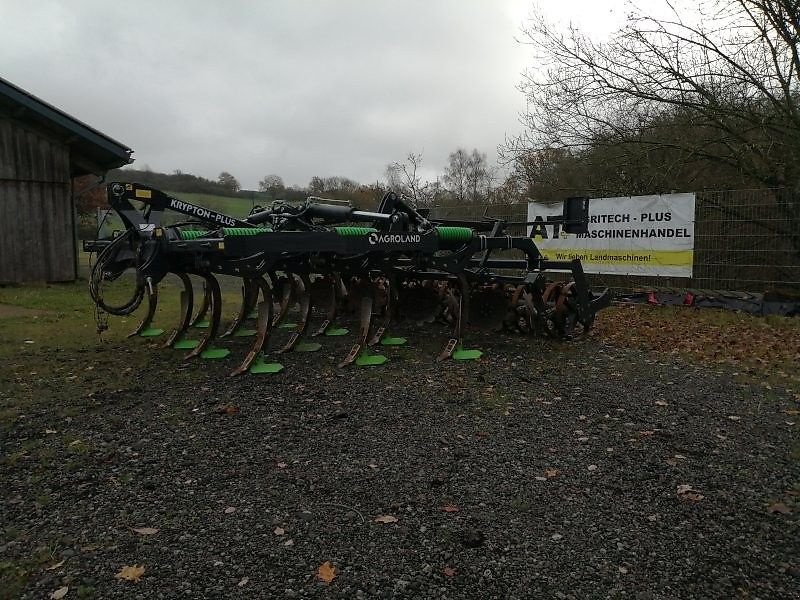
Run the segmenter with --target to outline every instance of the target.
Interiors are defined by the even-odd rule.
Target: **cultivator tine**
[[[205,333],[197,345],[190,353],[186,355],[185,360],[200,356],[204,358],[223,358],[229,354],[228,350],[219,349],[210,347],[211,343],[216,336],[218,331],[221,319],[221,292],[218,280],[212,274],[204,274],[205,286],[206,294],[210,295],[208,309],[210,311],[209,320],[209,324]]]
[[[283,322],[288,314],[293,302],[295,295],[294,293],[295,285],[293,277],[278,277],[274,274],[272,278],[280,292],[281,296],[277,311],[275,311],[273,322],[273,326],[281,326]]]
[[[339,305],[348,294],[339,274],[333,274],[318,279],[311,284],[313,306],[321,309],[327,304],[328,308],[322,323],[312,335],[312,337],[323,335],[332,336],[346,335],[349,330],[333,327],[338,313]]]
[[[453,326],[452,334],[439,354],[437,358],[439,362],[451,357],[456,360],[474,360],[482,357],[482,352],[478,350],[466,350],[462,348],[462,339],[465,317],[469,312],[469,285],[465,276],[459,274],[455,288],[451,285],[448,291],[445,310]]]
[[[206,281],[203,282],[203,299],[196,315],[192,319],[190,323],[190,327],[197,328],[206,328],[210,325],[206,319],[211,303],[211,292]]]
[[[344,367],[354,363],[360,366],[376,366],[387,362],[387,357],[379,355],[372,355],[368,353],[367,344],[372,323],[375,291],[372,283],[363,279],[357,285],[356,291],[360,299],[359,315],[360,325],[358,337],[345,359],[339,363],[338,367]]]
[[[242,288],[242,302],[239,310],[228,328],[220,337],[222,338],[241,333],[247,333],[247,331],[240,329],[254,308],[258,299],[259,289],[250,278],[244,278]]]
[[[295,295],[297,296],[300,309],[299,321],[292,332],[288,341],[279,351],[279,353],[286,353],[294,350],[298,351],[307,352],[315,351],[321,349],[321,344],[317,343],[299,343],[302,337],[306,332],[309,326],[312,304],[310,290],[311,283],[308,274],[303,274],[298,276],[294,288]]]
[[[380,296],[378,303],[379,307],[382,305],[383,313],[383,320],[367,344],[370,347],[379,343],[384,346],[396,346],[403,345],[408,341],[404,338],[400,337],[391,337],[385,335],[395,317],[395,313],[399,298],[398,288],[396,278],[392,277],[385,277],[381,282],[382,287],[378,289]]]
[[[173,347],[180,342],[184,342],[184,346],[189,345],[185,342],[196,342],[193,340],[183,340],[183,337],[189,328],[192,319],[193,305],[193,290],[191,281],[188,275],[184,273],[176,273],[183,284],[183,289],[180,294],[180,311],[181,309],[179,324],[171,333],[164,345],[165,348]]]
[[[164,329],[154,328],[150,327],[156,311],[158,303],[158,291],[157,286],[149,276],[145,281],[145,287],[148,303],[146,313],[136,328],[132,332],[128,334],[128,338],[136,336],[147,337],[156,337],[164,333]]]
[[[230,375],[237,376],[248,371],[252,373],[276,373],[284,368],[278,363],[267,363],[263,361],[263,351],[268,341],[273,321],[273,304],[272,291],[268,282],[263,278],[257,278],[253,281],[257,291],[261,292],[262,301],[257,304],[258,319],[256,336],[252,347],[243,361]]]

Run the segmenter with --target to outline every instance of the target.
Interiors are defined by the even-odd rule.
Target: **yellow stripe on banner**
[[[693,250],[635,250],[613,249],[597,249],[551,248],[545,249],[539,248],[547,260],[571,260],[577,258],[586,264],[627,265],[642,265],[680,266],[684,267],[693,265]]]
[[[135,198],[151,199],[152,195],[151,190],[136,189],[135,194]]]

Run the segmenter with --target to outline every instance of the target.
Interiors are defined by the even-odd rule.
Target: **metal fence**
[[[591,274],[593,283],[618,289],[662,288],[800,293],[800,200],[793,200],[791,195],[779,189],[706,191],[696,193],[693,278],[670,278]],[[468,204],[433,207],[431,214],[434,218],[480,219],[486,217],[500,218],[515,224],[510,227],[510,233],[526,236],[527,203],[486,205]]]

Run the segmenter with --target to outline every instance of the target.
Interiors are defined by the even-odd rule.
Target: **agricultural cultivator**
[[[146,298],[146,312],[131,336],[153,337],[165,332],[152,326],[158,303],[158,285],[169,273],[178,277],[182,285],[179,322],[166,338],[165,346],[187,350],[186,358],[223,358],[231,351],[211,344],[217,338],[253,337],[249,352],[232,374],[278,372],[283,366],[266,358],[272,354],[319,350],[326,337],[348,335],[342,321],[357,319],[358,325],[352,347],[338,365],[380,365],[388,360],[374,348],[406,344],[406,339],[390,335],[401,322],[445,322],[451,331],[437,359],[471,360],[481,357],[481,351],[463,348],[463,332],[477,326],[559,338],[576,337],[590,328],[597,312],[611,302],[608,290],[596,294],[589,289],[580,261],[552,261],[544,259],[532,239],[505,234],[508,224],[501,220],[464,221],[433,219],[394,193],[386,193],[374,212],[358,210],[348,205],[312,197],[300,206],[280,202],[239,219],[186,202],[144,185],[113,182],[107,186],[108,200],[120,217],[126,229],[112,238],[84,242],[85,250],[99,253],[90,278],[90,294],[99,311],[115,315],[131,315]],[[217,274],[241,278],[241,303],[235,317],[222,329],[222,294]],[[568,233],[586,232],[589,199],[573,198],[565,200],[561,228]],[[128,271],[135,273],[132,297],[114,306],[103,296],[104,287]],[[187,218],[172,225],[163,217],[168,210]],[[546,270],[570,273],[557,282],[546,279]],[[193,288],[192,277],[203,281],[202,296]],[[190,340],[189,331],[197,329],[199,338]]]

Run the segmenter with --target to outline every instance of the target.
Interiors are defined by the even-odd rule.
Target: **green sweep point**
[[[334,337],[343,336],[348,334],[349,330],[345,328],[332,328],[325,331],[325,336]]]
[[[479,350],[471,350],[459,349],[453,352],[452,357],[455,360],[463,361],[470,360],[476,360],[482,357],[483,353]]]
[[[147,328],[140,332],[139,335],[141,337],[156,337],[162,335],[164,332],[164,330],[159,328]]]
[[[256,330],[250,329],[239,329],[232,335],[235,337],[249,337],[254,335],[257,333]]]
[[[193,325],[194,328],[203,329],[207,328],[211,325],[210,324],[208,320],[202,320],[204,321],[199,321]]]
[[[177,341],[173,344],[173,348],[178,349],[191,349],[195,348],[199,344],[199,340],[189,339],[185,339]]]
[[[408,342],[406,338],[398,337],[385,337],[379,342],[384,346],[399,346],[404,345]]]
[[[293,329],[297,327],[297,324],[292,322],[286,322],[288,323],[283,323],[278,326],[281,329]]]
[[[388,360],[387,356],[379,355],[369,355],[363,354],[356,359],[355,364],[359,366],[379,366],[385,364]]]
[[[259,361],[250,367],[249,372],[253,374],[273,374],[278,373],[284,369],[283,365],[279,363],[268,363]]]
[[[300,343],[295,346],[294,351],[297,352],[314,352],[319,350],[322,348],[322,344],[313,342],[303,342],[305,343]]]
[[[222,359],[226,357],[230,354],[230,350],[221,348],[208,348],[200,354],[201,358],[213,360]]]

